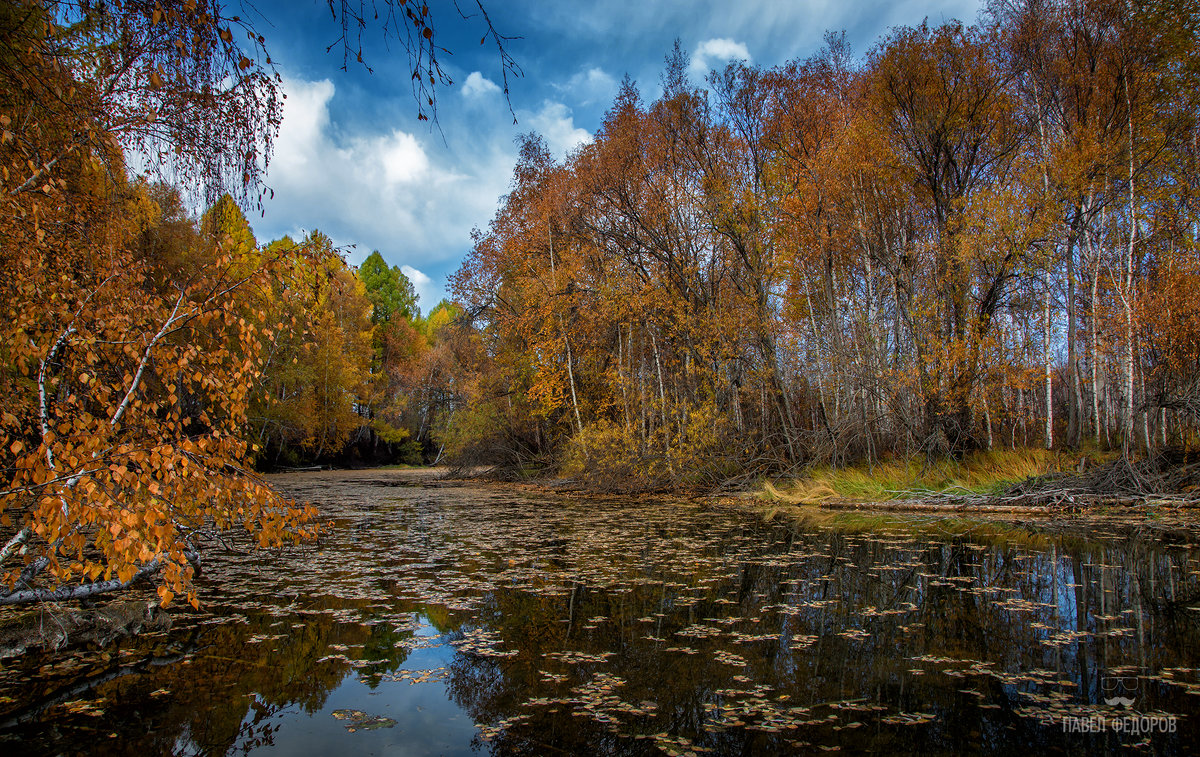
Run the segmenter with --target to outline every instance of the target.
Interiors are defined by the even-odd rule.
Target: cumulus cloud
[[[321,141],[323,132],[329,127],[329,115],[327,106],[334,93],[334,85],[328,79],[317,82],[301,83],[286,87],[285,118],[275,143],[274,158],[271,173],[276,176],[280,173],[295,173],[303,170],[309,165],[312,154],[311,148]]]
[[[856,3],[832,0],[797,3],[757,0],[732,5],[714,0],[617,0],[615,4],[536,3],[536,14],[529,16],[529,3],[511,3],[511,23],[527,38],[519,57],[528,74],[514,89],[515,126],[498,84],[481,73],[496,67],[492,51],[469,46],[463,50],[452,73],[461,86],[445,91],[438,104],[438,129],[414,120],[407,85],[407,60],[402,56],[376,60],[379,70],[374,79],[356,70],[308,80],[287,76],[285,118],[267,179],[276,196],[266,204],[266,218],[251,220],[262,241],[319,227],[339,244],[358,244],[348,257],[355,263],[377,248],[391,265],[408,265],[430,279],[426,309],[442,297],[438,287],[470,247],[470,228],[485,227],[496,210],[497,198],[509,189],[516,152],[512,137],[531,128],[541,133],[558,159],[590,140],[624,73],[641,84],[644,100],[650,103],[673,39],[680,38],[693,52],[693,82],[700,83],[708,71],[739,57],[772,66],[817,52],[825,29],[845,29],[857,55],[866,52],[894,24],[973,17],[983,0],[897,0]],[[284,70],[331,71],[318,45],[296,45],[279,52]]]
[[[475,71],[469,74],[463,85],[461,92],[462,96],[467,99],[478,99],[493,94],[498,93],[502,90],[496,83],[485,77],[479,71]]]
[[[596,103],[607,104],[617,91],[617,82],[613,77],[600,68],[596,67],[590,67],[579,71],[570,77],[565,85],[555,85],[557,89],[570,95],[582,106],[590,105]]]
[[[330,106],[337,92],[332,82],[287,79],[284,117],[266,182],[276,193],[266,204],[264,218],[253,223],[262,240],[319,229],[341,245],[356,245],[347,256],[355,264],[376,248],[390,264],[408,267],[425,309],[441,299],[441,283],[420,269],[438,276],[470,246],[469,229],[484,224],[494,211],[497,197],[505,191],[512,166],[512,145],[474,145],[470,155],[449,155],[434,138],[390,127],[374,132],[348,133],[330,119]]]
[[[714,68],[721,64],[736,60],[743,60],[747,62],[752,62],[751,56],[745,44],[726,38],[714,38],[701,42],[693,56],[690,67],[692,73],[699,78],[706,76],[710,69]]]
[[[413,135],[395,129],[390,136],[369,140],[365,150],[369,154],[377,154],[383,167],[385,184],[389,186],[400,183],[408,183],[419,180],[429,173],[430,166],[429,159]]]
[[[426,315],[435,307],[442,298],[442,286],[435,283],[431,277],[413,266],[405,264],[399,267],[412,284],[418,296],[418,303],[422,313]]]
[[[592,135],[585,129],[575,126],[572,112],[565,104],[548,100],[543,102],[542,107],[536,112],[519,114],[521,122],[527,124],[536,132],[543,136],[552,154],[558,159],[562,159],[565,155],[578,146],[592,141]]]

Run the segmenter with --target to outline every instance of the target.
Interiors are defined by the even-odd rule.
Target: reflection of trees
[[[530,697],[579,698],[570,690],[600,671],[626,680],[616,692],[625,702],[655,701],[656,714],[621,718],[621,734],[679,733],[721,753],[789,750],[785,737],[862,748],[929,752],[1007,750],[1018,743],[1047,748],[1116,746],[1120,737],[1067,735],[1028,714],[1032,696],[1054,691],[1078,692],[1078,703],[1094,702],[1100,677],[1117,665],[1141,665],[1152,670],[1198,664],[1197,627],[1171,608],[1198,588],[1185,557],[1143,542],[1061,541],[1028,549],[1019,542],[982,548],[970,542],[763,532],[754,551],[737,538],[715,548],[707,569],[692,570],[687,585],[678,575],[656,574],[664,583],[638,584],[644,574],[630,569],[626,581],[598,586],[579,585],[550,598],[522,588],[492,591],[477,619],[479,627],[498,632],[504,649],[520,648],[518,657],[497,659],[458,654],[451,666],[450,694],[477,722],[492,723],[523,714],[530,718],[503,732],[491,746],[496,753],[576,752],[641,753],[651,742],[620,738],[591,718],[572,715],[582,704],[521,707]],[[876,727],[834,732],[831,725],[809,725],[785,736],[739,729],[706,734],[707,706],[738,701],[717,691],[739,687],[730,678],[737,673],[772,687],[767,699],[786,693],[788,705],[806,706],[823,716],[822,704],[857,699],[886,706],[888,712],[930,712],[938,717],[921,727]],[[1138,707],[1190,712],[1181,690],[1153,685]],[[616,651],[605,663],[560,664],[542,654],[566,650],[593,653]],[[718,627],[727,633],[706,639],[675,635],[694,623]],[[1196,728],[1181,720],[1179,734],[1161,742],[1169,751],[1194,737]],[[717,661],[718,650],[733,651],[748,661],[742,670]],[[793,639],[816,635],[811,648],[791,649]],[[542,679],[539,670],[568,675],[562,684]],[[838,723],[876,717],[850,710]],[[859,628],[870,635],[858,641],[838,634]],[[697,649],[695,656],[664,651],[671,645]],[[738,644],[736,634],[772,637]],[[589,629],[580,619],[606,618]],[[921,657],[951,659],[940,663],[914,661]],[[737,617],[723,625],[705,619]],[[1046,671],[1040,679],[1029,678],[1030,671]],[[1110,620],[1117,608],[1132,610]],[[1066,680],[1074,687],[1045,682]]]
[[[409,650],[404,643],[414,635],[410,629],[395,629],[386,624],[375,624],[370,627],[369,635],[363,643],[362,659],[370,662],[362,668],[362,674],[370,688],[377,688],[381,674],[394,672],[400,668],[407,659]]]
[[[657,711],[619,716],[621,733],[683,736],[726,755],[793,751],[787,739],[842,745],[847,751],[930,752],[1011,751],[1015,743],[1049,750],[1113,748],[1120,742],[1069,735],[1017,713],[1051,686],[1018,677],[1038,668],[1076,685],[1065,688],[1078,704],[1098,700],[1100,679],[1118,665],[1198,667],[1197,599],[1196,552],[1140,538],[1014,538],[982,548],[966,539],[824,533],[771,527],[725,514],[627,508],[591,502],[588,507],[501,500],[457,508],[435,501],[392,510],[355,505],[373,528],[356,530],[353,544],[331,544],[264,576],[223,576],[241,594],[219,613],[245,615],[247,622],[200,628],[189,650],[186,630],[124,642],[134,659],[187,653],[191,660],[92,683],[122,741],[106,750],[157,754],[185,748],[219,754],[270,743],[281,709],[315,712],[351,670],[348,662],[317,660],[338,652],[369,663],[359,673],[369,686],[408,658],[404,613],[422,612],[439,633],[496,632],[495,650],[519,650],[515,657],[487,657],[460,651],[449,664],[448,693],[477,722],[491,724],[522,714],[530,717],[492,742],[496,753],[646,753],[654,742],[621,736],[582,712],[584,703],[521,707],[531,697],[582,699],[576,689],[602,672],[625,680],[610,693],[629,705],[652,700]],[[765,708],[809,707],[814,721],[835,713],[836,720],[775,735],[739,727],[711,733],[713,704],[723,713],[750,700],[743,692],[760,685],[763,705],[744,722],[758,725]],[[831,709],[828,703],[857,698],[895,712],[931,712],[937,718],[921,726],[886,725],[877,713]],[[1146,681],[1137,707],[1189,713],[1193,706],[1179,687]],[[257,595],[292,596],[305,595],[304,610],[262,608]],[[1189,720],[1180,720],[1180,734],[1155,744],[1180,751],[1200,734]],[[545,653],[616,653],[605,661],[568,664]],[[79,741],[77,722],[70,729],[39,749],[50,752]],[[990,662],[993,674],[970,672],[973,661]],[[722,662],[717,652],[736,654],[746,665]],[[716,635],[679,636],[706,627]],[[866,727],[831,730],[857,720]],[[666,651],[687,646],[698,654]]]
[[[363,648],[364,659],[388,661],[364,668],[363,674],[397,670],[407,655],[407,648],[396,644],[412,632],[395,632],[383,625],[369,626],[341,621],[333,611],[280,616],[266,613],[246,613],[246,621],[197,628],[188,635],[168,642],[150,635],[127,641],[130,659],[143,661],[87,686],[95,695],[104,699],[107,718],[122,725],[119,743],[103,743],[104,751],[143,754],[195,753],[218,754],[246,751],[270,743],[279,724],[271,718],[285,708],[297,708],[310,714],[322,708],[329,693],[343,681],[351,667],[343,661],[316,662],[331,653],[331,645]],[[176,652],[167,663],[154,667],[155,653]],[[74,741],[80,737],[66,729],[58,737]],[[44,751],[59,751],[62,747],[44,743]]]
[[[153,717],[155,727],[145,735],[154,742],[146,745],[147,753],[168,752],[180,737],[212,754],[240,750],[271,739],[266,720],[283,707],[296,706],[308,713],[321,709],[329,692],[341,682],[349,668],[344,662],[315,662],[329,653],[330,644],[354,645],[366,642],[367,630],[360,625],[334,622],[329,614],[302,615],[300,628],[289,628],[282,639],[248,644],[250,637],[279,633],[280,627],[270,627],[279,618],[266,614],[249,617],[246,624],[224,624],[205,633],[202,648],[190,662],[165,671],[152,683],[171,692],[167,710]],[[120,699],[144,700],[133,691]],[[148,685],[140,681],[129,681],[131,686]]]

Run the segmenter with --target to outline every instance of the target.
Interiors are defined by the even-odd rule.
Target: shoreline
[[[316,473],[362,476],[389,474],[412,485],[455,483],[497,486],[541,494],[595,499],[636,497],[650,500],[725,501],[753,502],[765,506],[788,506],[835,511],[877,511],[927,513],[1078,515],[1088,514],[1141,515],[1158,512],[1200,510],[1200,496],[1190,492],[1166,492],[1135,494],[1128,492],[1102,493],[1089,488],[1089,475],[1065,474],[1048,484],[1038,485],[1036,478],[1014,483],[1017,490],[1031,484],[1032,490],[1003,494],[932,492],[897,492],[897,497],[881,500],[836,496],[809,498],[791,498],[768,484],[765,489],[720,493],[689,489],[634,491],[609,491],[594,489],[579,480],[548,477],[513,480],[494,475],[495,467],[478,466],[465,475],[448,466],[296,469],[265,474],[267,479]]]

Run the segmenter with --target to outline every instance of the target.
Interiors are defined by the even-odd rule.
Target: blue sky
[[[625,74],[634,78],[646,103],[657,97],[663,61],[677,37],[692,57],[694,81],[735,57],[768,67],[816,53],[827,30],[846,31],[855,55],[863,55],[894,26],[951,20],[975,21],[981,0],[798,0],[791,2],[708,0],[611,0],[602,3],[567,0],[484,0],[496,30],[516,38],[506,46],[525,74],[510,81],[510,104],[503,97],[500,62],[493,46],[478,44],[484,30],[479,19],[462,19],[449,1],[430,0],[438,43],[452,51],[440,61],[455,83],[439,92],[437,110],[440,130],[418,121],[406,55],[395,41],[388,47],[377,28],[364,32],[364,57],[372,72],[352,60],[343,72],[341,50],[325,51],[338,37],[326,0],[260,0],[244,7],[231,0],[228,12],[253,18],[283,79],[287,97],[283,124],[266,181],[276,194],[250,221],[260,242],[319,228],[345,249],[348,261],[357,265],[375,248],[393,265],[401,266],[417,288],[423,313],[444,296],[445,282],[469,249],[472,227],[485,228],[507,188],[516,156],[515,137],[532,130],[541,134],[559,157],[592,137]],[[470,10],[472,0],[460,0],[460,6]]]

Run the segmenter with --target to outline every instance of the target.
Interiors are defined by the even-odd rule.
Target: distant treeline
[[[230,290],[224,308],[240,317],[260,319],[265,325],[238,344],[229,342],[205,345],[208,350],[256,354],[255,368],[244,388],[247,405],[239,433],[248,445],[250,459],[262,470],[321,463],[353,465],[432,462],[441,450],[432,434],[448,415],[450,382],[439,364],[442,338],[459,310],[444,300],[423,317],[411,282],[398,267],[388,265],[376,250],[359,267],[350,266],[325,234],[315,230],[298,242],[287,236],[260,246],[238,204],[226,194],[195,220],[188,217],[177,191],[165,185],[137,182],[127,189],[144,210],[128,243],[136,256],[152,264],[164,282],[187,280],[189,273],[224,261],[234,280],[247,282]]]

